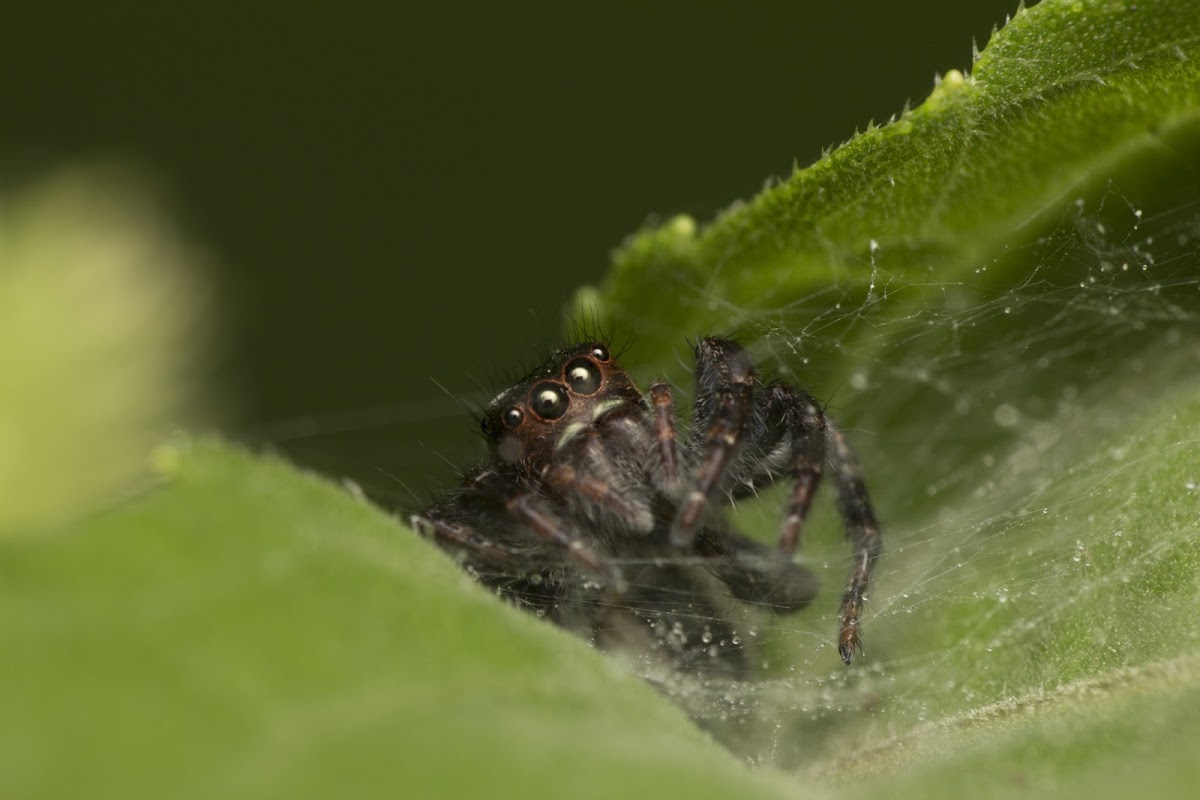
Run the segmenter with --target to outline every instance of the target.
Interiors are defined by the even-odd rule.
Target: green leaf
[[[825,158],[699,230],[686,216],[636,235],[623,246],[603,287],[583,289],[575,305],[577,317],[612,317],[620,329],[636,332],[635,350],[643,360],[667,364],[682,331],[735,330],[754,338],[770,323],[788,324],[824,318],[838,294],[865,296],[882,289],[881,279],[922,285],[968,281],[966,304],[984,290],[1019,284],[1030,264],[1021,258],[990,266],[1001,254],[1046,232],[1076,200],[1115,180],[1166,205],[1181,196],[1194,199],[1196,142],[1200,136],[1200,15],[1194,0],[1145,2],[1046,2],[1020,13],[988,44],[968,77],[949,71],[922,105],[889,124],[860,134]],[[908,300],[929,302],[938,295],[912,288]],[[867,314],[896,313],[892,302]],[[974,278],[983,266],[991,267],[983,280]]]
[[[0,675],[5,713],[0,716],[0,782],[4,796],[222,797],[235,796],[328,797],[351,793],[433,797],[609,796],[617,791],[643,796],[680,789],[692,796],[776,796],[768,780],[751,774],[689,724],[680,712],[585,644],[492,599],[447,559],[372,507],[327,482],[299,474],[282,462],[257,459],[214,442],[165,447],[154,457],[168,484],[140,500],[94,518],[62,535],[0,544]]]
[[[868,653],[864,670],[838,674],[829,664],[835,591],[812,614],[780,622],[772,632],[774,661],[788,666],[760,691],[769,721],[757,738],[742,731],[729,736],[737,747],[822,776],[854,776],[877,767],[859,751],[886,753],[892,773],[929,759],[911,794],[958,784],[967,769],[990,763],[999,788],[1027,762],[1044,773],[1069,751],[1089,767],[1123,768],[1107,749],[1044,746],[1033,723],[1006,745],[982,741],[1022,722],[999,714],[978,737],[957,736],[956,721],[1003,704],[1120,680],[1123,670],[1154,669],[1196,653],[1197,625],[1197,376],[1200,363],[1200,3],[1046,2],[1023,12],[993,38],[968,76],[949,72],[925,103],[885,126],[862,133],[821,161],[702,228],[683,216],[626,241],[604,285],[580,290],[573,315],[603,319],[634,341],[627,356],[651,376],[679,378],[688,336],[734,332],[759,356],[763,371],[803,385],[826,401],[862,454],[888,542],[865,625]],[[806,533],[807,554],[830,588],[844,581],[846,558],[829,509]],[[1147,711],[1123,730],[1174,754],[1169,716]],[[1101,691],[1079,713],[1080,740],[1119,727]],[[740,517],[765,538],[774,534],[778,499]],[[1178,789],[1190,766],[1179,761],[1159,778]],[[1179,703],[1194,703],[1192,667],[1179,680]],[[980,755],[957,757],[957,749],[979,745]],[[1172,708],[1170,698],[1145,708]]]
[[[701,230],[682,217],[629,240],[604,287],[581,291],[580,311],[596,311],[638,337],[629,360],[668,373],[684,337],[736,330],[770,370],[814,388],[862,452],[888,542],[865,622],[867,655],[848,670],[832,647],[835,607],[848,560],[831,507],[818,508],[803,551],[827,589],[810,610],[754,631],[768,668],[755,685],[721,688],[745,717],[702,721],[734,750],[793,771],[749,770],[624,667],[549,626],[498,603],[416,535],[330,484],[210,441],[174,443],[154,455],[161,488],[48,535],[0,540],[0,794],[7,796],[320,796],[381,791],[409,796],[725,796],[1041,794],[1077,796],[1147,791],[1183,797],[1200,777],[1190,751],[1200,713],[1200,263],[1200,2],[1051,2],[1019,15],[992,39],[968,78],[951,72],[922,106],[870,131]],[[739,512],[738,524],[770,538],[780,504],[772,497]]]

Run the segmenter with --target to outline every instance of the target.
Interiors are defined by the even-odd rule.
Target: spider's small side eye
[[[594,344],[591,350],[591,355],[599,361],[606,362],[610,359],[611,355],[607,347],[602,344]]]
[[[530,406],[536,415],[545,420],[551,420],[560,418],[565,414],[569,405],[569,398],[566,391],[561,385],[551,382],[543,382],[533,388],[530,399]]]
[[[568,363],[565,369],[565,378],[571,389],[578,394],[589,395],[597,391],[601,383],[601,376],[599,371],[589,359],[583,358],[577,358]]]
[[[513,430],[520,426],[524,419],[524,412],[516,405],[505,410],[502,417],[503,422],[506,428]]]

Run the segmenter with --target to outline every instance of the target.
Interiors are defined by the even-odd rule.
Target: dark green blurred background
[[[604,4],[399,4],[235,6],[101,3],[74,11],[50,4],[11,5],[0,16],[0,179],[8,187],[64,164],[117,157],[143,165],[166,190],[185,232],[214,256],[221,348],[214,378],[227,429],[255,442],[273,442],[302,463],[353,477],[401,506],[455,478],[450,462],[467,461],[480,448],[465,412],[430,379],[469,401],[486,398],[496,376],[559,336],[561,307],[578,284],[600,279],[612,248],[642,224],[683,211],[703,222],[734,199],[751,197],[769,176],[784,177],[874,118],[879,121],[929,93],[935,72],[969,67],[973,37],[982,45],[1017,0],[926,0],[919,2]]]

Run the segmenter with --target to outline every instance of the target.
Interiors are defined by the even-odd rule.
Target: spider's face
[[[533,470],[549,462],[556,452],[580,435],[592,429],[602,418],[616,410],[632,406],[645,407],[642,395],[628,375],[613,359],[607,346],[601,343],[585,343],[566,348],[558,352],[511,388],[504,391],[490,403],[481,424],[494,459],[501,462],[522,463]]]

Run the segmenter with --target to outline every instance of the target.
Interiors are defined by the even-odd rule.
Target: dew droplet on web
[[[1002,403],[995,408],[993,414],[993,421],[999,426],[1005,428],[1013,428],[1017,426],[1019,422],[1019,412],[1015,407],[1007,403]]]

